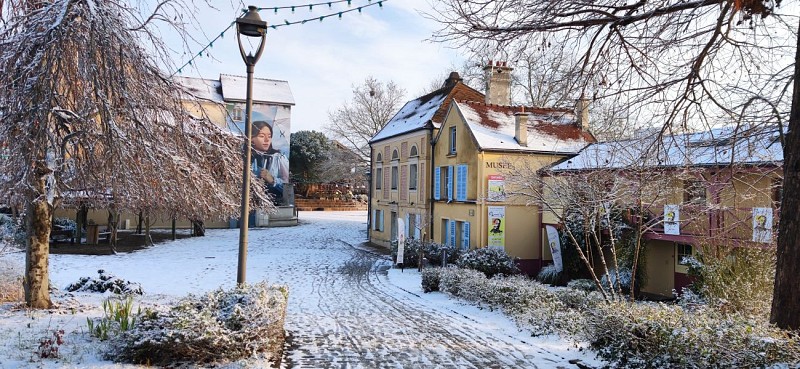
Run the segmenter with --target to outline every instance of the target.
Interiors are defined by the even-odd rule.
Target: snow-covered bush
[[[107,273],[102,269],[97,271],[99,275],[97,279],[90,277],[82,277],[76,282],[67,286],[66,290],[70,292],[96,292],[100,293],[111,292],[115,294],[135,294],[142,295],[143,292],[140,284],[134,282],[126,281],[115,276]]]
[[[20,220],[16,219],[5,214],[0,214],[0,241],[21,247],[25,246],[26,232],[24,228],[20,223]]]
[[[438,266],[442,265],[442,254],[446,255],[447,264],[454,264],[460,255],[460,251],[454,246],[440,244],[432,242],[425,242],[415,239],[407,239],[404,248],[404,265],[418,265],[420,250],[422,251],[423,257],[427,259],[430,266]],[[392,253],[393,260],[397,260],[397,247],[395,246]]]
[[[545,284],[556,285],[560,283],[561,277],[561,273],[555,265],[551,264],[542,268],[538,275],[537,274],[536,280],[540,282]]]
[[[597,289],[595,282],[589,279],[575,279],[568,282],[567,287],[578,290],[587,291],[585,292],[594,291]]]
[[[61,229],[66,230],[72,230],[74,231],[77,227],[77,225],[75,221],[71,219],[67,218],[54,218],[53,221],[53,225],[55,225],[61,227]]]
[[[519,270],[516,265],[513,258],[507,254],[502,250],[494,248],[485,247],[471,250],[465,253],[458,258],[457,264],[461,267],[480,271],[490,278],[498,274],[509,275],[518,274]]]
[[[422,272],[421,281],[423,292],[427,293],[431,292],[435,292],[440,290],[439,283],[440,285],[440,272],[442,268],[425,268]]]
[[[114,357],[121,361],[160,366],[184,363],[205,364],[226,362],[258,355],[270,360],[279,360],[284,342],[284,324],[288,291],[285,286],[270,286],[262,282],[252,285],[240,286],[230,290],[217,290],[202,296],[187,296],[165,311],[147,311],[141,315],[133,328],[119,336]]]
[[[612,366],[630,368],[757,368],[768,367],[778,363],[788,363],[791,368],[800,365],[800,336],[770,326],[739,314],[731,314],[708,308],[700,308],[690,312],[676,305],[631,303],[599,304],[588,321],[587,331],[588,339],[600,357],[611,362]]]
[[[622,293],[626,295],[630,293],[631,283],[632,279],[632,275],[631,270],[627,268],[621,267],[618,272],[613,269],[609,269],[608,274],[604,274],[600,279],[601,285],[607,288],[611,291],[617,292],[621,288]],[[619,276],[619,283],[617,280],[617,276]]]

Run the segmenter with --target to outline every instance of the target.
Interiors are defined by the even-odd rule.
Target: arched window
[[[399,155],[397,149],[396,149],[394,150],[393,150],[391,159],[394,160],[399,160]]]
[[[415,157],[419,156],[418,151],[416,146],[412,146],[410,150],[410,157]]]
[[[382,162],[382,157],[381,153],[378,153],[376,158],[376,162]]]

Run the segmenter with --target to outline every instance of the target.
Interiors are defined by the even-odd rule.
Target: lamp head
[[[258,13],[257,7],[251,5],[243,16],[236,19],[237,29],[238,33],[250,37],[261,37],[265,34],[267,27],[267,21],[262,21]]]

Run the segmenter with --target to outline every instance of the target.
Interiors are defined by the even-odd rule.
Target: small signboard
[[[488,246],[493,247],[504,248],[505,232],[505,207],[501,206],[490,206],[488,209],[488,225],[489,229],[488,234]]]
[[[773,212],[771,208],[752,208],[753,232],[752,241],[762,243],[770,243],[772,239]]]
[[[501,175],[488,175],[487,198],[488,201],[505,201],[506,196],[504,182],[504,177]]]
[[[397,228],[398,232],[397,241],[398,242],[397,247],[397,253],[396,264],[404,264],[404,255],[405,237],[406,239],[405,232],[405,221],[401,218],[397,218]]]
[[[680,235],[680,206],[672,204],[670,205],[664,205],[664,218],[663,222],[664,226],[664,234],[675,235]]]

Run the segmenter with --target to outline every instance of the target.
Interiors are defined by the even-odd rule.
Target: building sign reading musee
[[[514,168],[513,164],[506,162],[485,162],[485,167],[491,169],[514,169]]]

